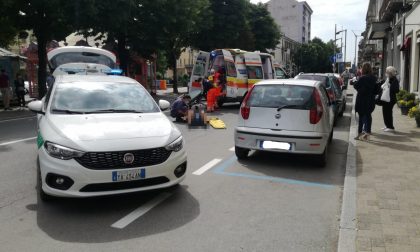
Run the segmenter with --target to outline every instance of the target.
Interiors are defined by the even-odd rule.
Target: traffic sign
[[[330,61],[334,63],[336,62],[336,57],[337,56],[333,55],[331,56],[330,57]]]
[[[343,53],[337,53],[336,56],[336,62],[344,62],[343,57]]]

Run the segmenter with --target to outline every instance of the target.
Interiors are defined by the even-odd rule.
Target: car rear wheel
[[[317,156],[316,157],[316,164],[321,167],[325,167],[327,163],[328,157],[328,143],[323,153]]]
[[[45,193],[42,188],[42,181],[40,168],[39,161],[38,159],[37,164],[37,184],[36,189],[37,187],[37,193],[39,197],[40,200],[44,202],[48,202],[53,200],[56,198],[52,196]]]
[[[238,159],[241,160],[248,158],[248,155],[250,150],[248,149],[243,148],[235,146],[235,153]]]

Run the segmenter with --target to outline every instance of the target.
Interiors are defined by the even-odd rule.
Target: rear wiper
[[[143,113],[142,111],[136,110],[117,109],[105,109],[101,110],[97,110],[85,112],[90,114],[95,113]]]
[[[81,111],[68,110],[64,109],[53,109],[52,112],[60,113],[73,114],[85,114],[85,112]]]
[[[295,108],[299,106],[295,105],[284,105],[279,107],[278,107],[277,111],[281,111],[282,109],[289,108]]]

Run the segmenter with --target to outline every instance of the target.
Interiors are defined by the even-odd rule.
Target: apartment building
[[[411,92],[419,92],[420,70],[419,62],[420,60],[420,6],[418,2],[399,0],[370,0],[368,10],[366,17],[366,31],[362,34],[364,38],[359,45],[359,62],[371,62],[380,78],[384,78],[384,71],[387,66],[394,66],[398,71],[401,87]]]

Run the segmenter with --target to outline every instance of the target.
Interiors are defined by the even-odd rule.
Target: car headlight
[[[180,151],[183,147],[183,139],[184,138],[180,137],[173,142],[165,147],[166,149],[167,150],[176,152]]]
[[[53,157],[56,158],[64,160],[68,160],[73,158],[80,157],[84,155],[84,152],[72,149],[49,142],[45,142],[44,146],[48,154]]]

